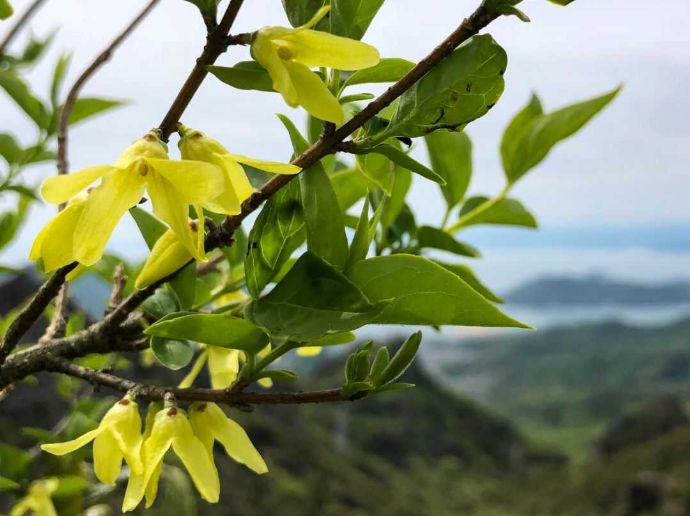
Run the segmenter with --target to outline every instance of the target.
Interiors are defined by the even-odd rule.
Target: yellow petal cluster
[[[307,24],[296,28],[274,27],[264,27],[255,34],[251,46],[253,58],[267,70],[273,82],[273,88],[281,94],[286,103],[292,107],[300,105],[317,118],[338,124],[342,124],[344,116],[343,110],[338,101],[318,75],[310,70],[314,67],[328,67],[340,70],[357,70],[374,66],[379,62],[380,57],[376,48],[359,41],[312,29],[330,11],[330,6],[323,6]]]
[[[230,153],[221,143],[199,131],[180,125],[178,131],[182,137],[178,143],[183,160],[200,161],[215,165],[223,170],[224,185],[222,189],[222,194],[211,201],[204,202],[204,207],[216,213],[231,215],[239,214],[241,210],[241,203],[252,195],[253,188],[243,168],[242,164],[270,173],[281,174],[297,174],[301,169],[294,165],[271,161],[260,160],[239,154]]]
[[[14,505],[10,511],[9,516],[22,516],[28,513],[37,516],[58,516],[57,512],[51,498],[52,493],[56,491],[59,485],[59,480],[55,478],[40,480],[34,482],[30,485],[26,496],[21,499]]]
[[[60,456],[70,453],[93,441],[93,449],[94,471],[98,479],[105,484],[114,484],[120,472],[123,458],[127,463],[132,472],[141,474],[144,470],[140,456],[140,448],[142,443],[141,428],[141,420],[137,404],[132,397],[128,395],[116,403],[104,416],[97,428],[88,432],[77,438],[67,442],[44,444],[40,448],[49,453]]]
[[[106,245],[115,227],[127,210],[139,203],[146,190],[151,199],[154,213],[171,227],[182,243],[196,259],[203,259],[203,227],[196,233],[190,230],[188,213],[191,205],[195,208],[202,224],[201,204],[216,197],[224,186],[223,177],[218,168],[202,161],[170,160],[164,145],[153,132],[136,141],[111,165],[94,166],[66,175],[50,177],[43,182],[41,193],[46,201],[59,204],[75,199],[40,232],[29,255],[31,259],[43,258],[46,272],[75,261],[87,266],[96,263],[102,256]],[[81,197],[76,197],[100,178],[100,184]]]

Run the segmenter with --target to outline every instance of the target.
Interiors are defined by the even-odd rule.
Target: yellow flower
[[[147,507],[151,505],[156,496],[158,479],[161,471],[164,456],[171,447],[183,463],[202,498],[211,503],[219,502],[220,484],[217,470],[204,445],[195,435],[191,425],[184,411],[178,408],[174,402],[166,401],[165,406],[154,415],[150,433],[144,441],[142,448],[142,457],[144,465],[144,475],[131,474],[123,502],[122,512],[132,511],[147,494]]]
[[[57,516],[57,512],[51,499],[51,494],[59,487],[59,480],[55,478],[35,481],[29,487],[27,495],[20,500],[12,508],[10,512],[10,516],[22,516],[29,512],[36,516]]]
[[[308,357],[315,356],[320,354],[322,350],[322,346],[305,346],[297,348],[297,355],[299,356]]]
[[[92,265],[100,259],[108,240],[119,220],[127,210],[137,204],[146,189],[151,199],[154,213],[170,226],[183,244],[196,259],[203,259],[203,228],[194,234],[189,227],[189,207],[194,206],[199,216],[199,223],[203,224],[201,203],[217,196],[224,186],[223,174],[218,168],[207,163],[191,161],[172,161],[168,157],[165,145],[151,132],[132,144],[113,164],[90,167],[71,174],[51,177],[44,182],[41,191],[44,198],[49,202],[57,204],[66,202],[100,178],[100,184],[91,191],[86,199],[75,206],[69,215],[60,214],[48,224],[44,232],[39,233],[33,259],[41,257],[54,268],[56,264],[64,262],[68,255],[83,265]],[[47,235],[66,246],[68,250],[56,250],[54,245],[47,246]]]
[[[253,58],[267,70],[273,81],[273,88],[282,95],[286,103],[292,107],[301,105],[311,114],[320,119],[338,124],[342,123],[344,117],[342,107],[318,75],[310,71],[311,67],[329,67],[341,70],[358,70],[376,65],[380,58],[378,51],[370,45],[351,39],[319,31],[311,30],[330,10],[330,6],[323,6],[308,23],[296,28],[274,27],[265,27],[256,32],[251,45]]]
[[[189,417],[194,433],[204,445],[211,461],[213,461],[213,449],[214,441],[218,440],[232,459],[246,466],[258,474],[266,473],[268,469],[263,459],[252,443],[248,436],[242,427],[234,421],[228,418],[219,406],[215,403],[202,402],[192,404]]]
[[[203,203],[204,208],[220,214],[233,215],[240,213],[241,209],[241,203],[253,194],[253,188],[241,164],[247,165],[270,173],[283,174],[297,174],[301,169],[294,165],[277,162],[259,160],[239,154],[230,153],[216,140],[205,135],[199,131],[180,125],[178,131],[182,137],[178,143],[183,159],[201,161],[216,165],[223,169],[225,184],[221,190],[222,194],[212,200]]]
[[[49,453],[60,456],[74,451],[93,441],[93,451],[94,469],[97,479],[106,484],[114,484],[120,472],[123,457],[133,472],[142,473],[143,467],[140,457],[140,450],[142,441],[141,432],[141,420],[137,404],[129,394],[119,401],[105,414],[98,427],[73,440],[61,443],[42,444],[40,448]]]
[[[192,255],[179,239],[174,231],[169,229],[157,240],[136,280],[135,285],[136,289],[142,289],[171,274],[179,269],[194,258]],[[191,231],[198,231],[198,229],[193,227]]]

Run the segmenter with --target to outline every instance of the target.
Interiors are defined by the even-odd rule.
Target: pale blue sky
[[[548,109],[603,92],[622,82],[626,85],[619,99],[581,134],[561,146],[514,191],[546,226],[566,226],[690,223],[690,126],[687,121],[690,109],[686,86],[690,83],[690,4],[687,0],[664,0],[663,4],[646,0],[577,0],[565,9],[543,0],[526,0],[521,6],[534,21],[527,25],[514,18],[501,19],[489,30],[510,55],[504,97],[489,115],[467,128],[475,143],[475,176],[472,192],[493,193],[500,187],[501,173],[497,150],[501,129],[535,89]],[[71,132],[71,162],[74,169],[92,164],[110,162],[131,141],[158,123],[198,55],[203,39],[203,27],[192,6],[181,0],[165,0],[111,61],[86,87],[85,93],[128,99],[132,104],[114,114],[92,121]],[[274,113],[283,112],[300,119],[302,114],[283,105],[278,95],[234,90],[209,77],[183,119],[185,123],[211,133],[234,151],[269,159],[286,159],[290,153],[289,142]],[[446,35],[479,2],[466,0],[429,0],[423,3],[416,0],[388,0],[364,39],[380,48],[382,56],[419,59]],[[60,27],[51,56],[64,49],[75,53],[69,78],[73,78],[142,5],[143,1],[50,0],[32,24],[37,35]],[[248,31],[265,24],[286,24],[279,0],[246,0],[235,30]],[[424,222],[439,219],[441,202],[432,183],[416,181],[414,202]],[[3,130],[9,129],[27,143],[32,130],[0,94],[0,118]],[[2,261],[15,260],[25,255],[35,231],[52,211],[37,211],[24,238],[9,250]],[[117,230],[112,246],[122,249],[138,244],[138,237],[127,223]],[[47,90],[51,58],[34,74],[38,91]],[[248,58],[248,49],[232,48],[218,63],[228,65]],[[52,171],[49,167],[36,167],[27,176],[36,183]],[[29,2],[15,0],[18,11]],[[423,149],[416,149],[416,156],[424,158]]]

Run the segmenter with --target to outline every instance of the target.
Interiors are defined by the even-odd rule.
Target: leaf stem
[[[506,198],[512,186],[511,184],[507,184],[497,196],[484,202],[469,212],[468,212],[463,215],[453,224],[445,229],[448,233],[454,233],[474,220],[480,215],[484,213]]]

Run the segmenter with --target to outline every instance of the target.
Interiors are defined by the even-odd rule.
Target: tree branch
[[[263,393],[234,391],[226,389],[181,388],[175,388],[156,385],[144,385],[112,374],[108,372],[90,369],[74,363],[67,359],[52,357],[48,370],[83,379],[96,386],[105,386],[120,392],[135,391],[137,399],[148,401],[158,401],[163,400],[166,394],[173,394],[177,400],[194,401],[205,401],[222,403],[230,405],[290,404],[321,403],[325,402],[346,401],[351,400],[343,396],[340,389],[303,392],[281,392]]]
[[[7,48],[21,30],[38,10],[45,0],[34,0],[23,14],[19,17],[14,25],[7,34],[3,41],[0,44],[0,56],[4,55]]]
[[[207,66],[212,65],[216,60],[226,49],[229,43],[228,36],[244,0],[231,0],[219,24],[208,32],[206,44],[196,63],[159,126],[159,136],[162,140],[167,142],[170,136],[175,130],[182,115],[208,74]]]
[[[112,56],[117,47],[126,40],[153,9],[160,0],[151,0],[144,8],[132,21],[94,60],[82,73],[77,79],[71,88],[62,107],[59,122],[57,134],[58,150],[57,164],[58,174],[66,174],[68,169],[68,128],[70,115],[81,90],[84,85]]]
[[[57,270],[44,284],[43,284],[28,304],[20,313],[15,320],[11,323],[0,344],[0,367],[2,367],[9,355],[33,324],[41,315],[50,301],[55,297],[63,284],[68,273],[78,265],[74,263]]]

